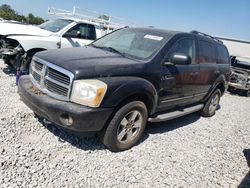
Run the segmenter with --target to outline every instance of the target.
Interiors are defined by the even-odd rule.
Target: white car
[[[71,18],[64,18],[60,19],[56,19],[48,21],[38,26],[10,23],[0,23],[0,53],[7,64],[10,64],[16,68],[20,68],[21,64],[23,69],[27,69],[29,65],[31,59],[34,54],[40,51],[52,49],[74,47],[78,47],[86,45],[90,43],[96,39],[102,36],[102,33],[99,24],[94,22],[79,19]]]

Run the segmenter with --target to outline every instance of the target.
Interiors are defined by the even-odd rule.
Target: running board
[[[149,118],[148,121],[151,122],[160,122],[169,120],[173,119],[190,114],[197,111],[201,110],[204,106],[204,104],[200,104],[195,106],[190,107],[180,110],[178,110],[171,112],[163,114],[161,114],[154,118]]]

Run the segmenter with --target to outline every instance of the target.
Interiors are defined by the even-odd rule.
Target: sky
[[[72,10],[74,5],[75,6],[95,11],[126,19],[144,26],[152,26],[159,28],[190,32],[188,31],[195,30],[207,33],[212,35],[250,41],[250,0],[150,0],[125,0],[121,1],[113,0],[39,0],[0,0],[0,4],[8,4],[18,12],[18,13],[26,15],[31,12],[35,15],[48,19],[52,17],[47,14],[48,6],[51,6],[63,9]]]

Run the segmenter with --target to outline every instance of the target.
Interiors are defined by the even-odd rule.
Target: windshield
[[[44,23],[38,26],[39,27],[42,29],[43,29],[53,32],[57,32],[59,31],[69,24],[73,22],[72,20],[60,19],[54,19],[56,20],[51,20]]]
[[[123,55],[129,56],[136,59],[143,60],[149,59],[151,57],[173,36],[173,34],[166,32],[156,30],[152,29],[145,29],[126,28],[119,30],[112,33],[92,43],[92,46],[99,48],[108,49],[112,49],[112,52],[118,52]]]

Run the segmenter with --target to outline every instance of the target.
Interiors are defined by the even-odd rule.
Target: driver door
[[[75,25],[62,35],[61,40],[61,48],[74,47],[78,47],[83,46],[89,44],[94,40],[96,39],[96,33],[95,26],[90,24],[81,23],[76,25]]]
[[[178,106],[182,106],[190,104],[194,102],[194,96],[196,92],[196,81],[199,70],[199,65],[196,60],[196,42],[195,38],[190,37],[186,37],[178,40],[168,52],[165,59],[166,62],[169,62],[172,55],[178,53],[186,55],[191,57],[191,64],[184,64],[182,65],[170,63],[162,66],[162,72],[161,87],[162,89],[160,95],[160,102],[161,108],[166,109],[172,108]]]

